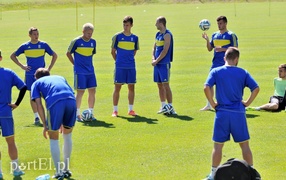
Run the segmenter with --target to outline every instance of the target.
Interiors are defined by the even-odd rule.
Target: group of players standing
[[[96,42],[92,37],[94,27],[90,22],[83,25],[83,34],[71,41],[66,55],[74,68],[74,88],[76,91],[76,97],[72,89],[64,77],[56,75],[50,75],[50,72],[54,65],[57,59],[57,55],[46,42],[39,40],[39,32],[37,28],[33,27],[29,29],[30,41],[22,44],[10,57],[19,67],[25,71],[25,82],[23,82],[15,72],[6,68],[0,68],[0,90],[1,94],[0,111],[0,126],[2,130],[2,136],[6,138],[14,176],[20,176],[25,174],[19,167],[17,149],[14,138],[14,125],[12,111],[18,107],[25,95],[27,89],[30,91],[31,106],[35,116],[34,125],[41,125],[40,120],[43,122],[43,134],[45,138],[49,137],[50,143],[50,151],[56,171],[53,178],[58,179],[69,178],[72,174],[69,169],[69,164],[72,147],[72,131],[76,121],[82,121],[80,110],[81,102],[86,88],[88,91],[88,110],[91,115],[89,120],[95,121],[96,119],[93,114],[94,103],[97,83],[92,60],[95,53],[96,55]],[[137,116],[133,108],[135,94],[134,87],[136,80],[135,55],[139,47],[139,37],[130,32],[133,25],[133,19],[130,15],[123,18],[123,31],[114,35],[112,39],[111,54],[115,61],[115,65],[113,102],[114,108],[112,115],[114,117],[118,116],[118,107],[120,89],[123,84],[128,84],[128,90],[129,107],[128,114],[132,116]],[[172,93],[169,85],[170,71],[170,63],[173,57],[173,37],[171,32],[166,29],[166,18],[161,16],[156,19],[156,26],[159,31],[156,35],[152,59],[152,64],[154,67],[154,80],[158,85],[160,99],[162,106],[158,113],[165,113],[164,107],[168,104],[168,113],[176,114],[172,106]],[[59,140],[59,132],[63,133],[64,144],[63,149],[64,163],[63,168],[61,168]],[[16,102],[12,103],[11,95],[13,85],[19,89],[19,94]],[[52,58],[50,65],[45,69],[45,53],[49,54]],[[26,65],[22,64],[17,57],[22,54],[25,54],[27,61]],[[42,104],[41,97],[46,101],[46,113]],[[0,157],[0,179],[3,177]]]
[[[49,134],[50,144],[50,149],[56,172],[54,178],[59,179],[70,177],[71,173],[68,168],[68,164],[71,153],[72,145],[71,133],[76,120],[82,121],[80,106],[85,89],[88,89],[88,109],[91,115],[90,121],[95,120],[93,111],[97,84],[92,59],[96,51],[96,42],[92,37],[94,28],[92,24],[87,23],[83,25],[83,34],[71,42],[66,55],[74,67],[74,88],[77,92],[75,97],[72,89],[63,77],[49,74],[56,61],[58,55],[51,49],[47,43],[38,40],[39,36],[38,29],[32,27],[29,31],[30,41],[22,45],[11,55],[11,59],[26,72],[25,77],[25,83],[11,70],[4,68],[0,68],[0,81],[3,82],[0,87],[6,94],[1,94],[1,100],[5,96],[5,100],[0,102],[1,108],[8,111],[0,111],[0,123],[3,134],[7,141],[9,154],[13,164],[14,176],[19,176],[25,174],[19,169],[17,149],[14,140],[14,133],[12,111],[21,103],[27,88],[31,93],[31,105],[35,115],[35,124],[40,124],[40,118],[44,126],[43,134],[46,139]],[[216,109],[215,123],[213,135],[214,147],[212,157],[212,165],[211,172],[206,179],[210,180],[214,179],[214,172],[221,162],[223,144],[233,136],[235,142],[239,143],[242,150],[243,157],[249,164],[253,166],[252,154],[248,144],[249,136],[245,115],[245,107],[249,106],[259,92],[258,85],[248,72],[238,67],[239,53],[237,36],[232,32],[227,30],[227,18],[219,15],[217,22],[219,30],[212,35],[211,42],[206,32],[201,35],[206,41],[208,51],[214,50],[213,62],[204,90],[209,104],[200,110]],[[135,57],[136,53],[139,48],[139,38],[131,32],[134,20],[130,15],[123,18],[123,31],[115,34],[112,39],[111,54],[115,62],[113,102],[113,118],[118,116],[118,105],[121,87],[126,83],[128,87],[128,115],[137,116],[133,108],[135,93],[136,74]],[[159,30],[156,34],[151,63],[154,68],[154,82],[157,82],[161,107],[158,113],[176,114],[172,104],[172,93],[169,83],[171,63],[173,59],[173,35],[166,27],[166,18],[161,16],[156,19],[155,27]],[[60,169],[59,131],[63,132],[64,145],[63,150],[65,169]],[[11,89],[15,85],[20,91],[16,103],[11,103]],[[242,92],[245,87],[249,87],[251,91],[250,97],[244,102]],[[46,69],[44,58],[45,52],[52,56],[51,64]],[[27,56],[27,65],[23,65],[16,57],[23,53]],[[47,117],[41,101],[41,97],[45,98]],[[217,102],[214,101],[214,84],[216,88],[216,96]],[[2,178],[1,163],[0,159],[0,178]]]

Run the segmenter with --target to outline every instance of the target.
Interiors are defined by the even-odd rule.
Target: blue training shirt
[[[29,42],[24,43],[15,51],[15,55],[18,56],[24,53],[26,57],[27,65],[31,67],[31,70],[29,71],[25,71],[26,75],[34,75],[34,74],[38,68],[44,68],[45,66],[45,53],[48,53],[51,57],[54,53],[54,52],[46,42],[40,41],[39,41],[35,44],[34,44],[29,41]]]
[[[139,37],[133,34],[127,36],[122,32],[119,33],[115,34],[112,39],[112,43],[111,48],[117,49],[116,50],[116,59],[115,64],[117,68],[131,69],[135,68],[135,63],[134,52],[137,50],[139,50]]]
[[[216,86],[216,97],[218,105],[215,110],[222,110],[222,109],[226,110],[228,109],[237,110],[243,112],[245,112],[245,108],[241,101],[243,100],[244,87],[248,87],[249,88],[251,92],[259,86],[249,73],[245,70],[241,68],[234,66],[220,66],[222,67],[213,68],[215,69],[211,70],[205,84],[206,85],[210,87]]]
[[[64,77],[56,75],[53,75],[49,76],[45,76],[38,79],[34,82],[31,88],[31,99],[34,100],[43,97],[45,100],[47,109],[51,108],[54,104],[60,100],[65,99],[75,99],[75,97],[72,89],[67,82]]]
[[[174,43],[173,40],[173,36],[171,32],[167,29],[164,33],[157,32],[156,34],[155,41],[156,46],[155,53],[155,58],[157,58],[163,50],[165,41],[164,40],[164,35],[166,34],[170,34],[171,38],[170,46],[167,53],[164,58],[160,61],[159,60],[158,64],[168,64],[173,61],[173,47]]]
[[[218,31],[214,33],[213,33],[211,42],[210,43],[213,48],[217,47],[226,48],[233,46],[238,47],[238,39],[236,35],[231,31],[226,31],[226,32],[222,34]],[[225,54],[225,51],[221,52],[218,52],[214,51],[214,56],[212,62],[212,66],[211,68],[222,66],[225,64],[224,58]]]
[[[25,86],[25,84],[19,77],[16,73],[9,69],[0,67],[0,110],[0,118],[8,118],[12,117],[12,108],[7,104],[10,104],[12,100],[12,87],[15,86],[20,90],[21,89]]]
[[[93,57],[94,54],[96,54],[96,42],[95,40],[91,38],[90,40],[86,41],[85,41],[82,36],[78,37],[73,40],[68,48],[68,52],[69,52],[72,54],[74,54],[74,70],[75,74],[83,74],[87,75],[90,74],[94,74]]]

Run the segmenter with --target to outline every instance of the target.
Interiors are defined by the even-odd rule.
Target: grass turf
[[[198,27],[198,23],[201,19],[208,18],[213,24],[208,32],[209,36],[217,30],[215,18],[222,14],[228,17],[228,29],[234,31],[238,35],[241,54],[239,66],[247,69],[259,83],[261,90],[258,96],[252,105],[259,105],[267,102],[269,97],[273,92],[273,78],[277,76],[277,69],[278,65],[285,62],[285,40],[284,35],[285,23],[284,2],[265,3],[232,3],[149,4],[134,6],[119,6],[96,7],[94,17],[92,7],[79,7],[77,13],[74,7],[59,9],[39,9],[35,8],[9,11],[2,10],[1,16],[0,45],[4,59],[0,65],[11,68],[24,78],[24,72],[9,59],[10,54],[22,43],[29,40],[28,29],[31,25],[40,28],[40,39],[47,41],[59,56],[52,73],[64,76],[72,86],[73,76],[72,67],[65,55],[68,46],[71,40],[81,34],[81,26],[86,22],[91,22],[95,24],[94,37],[98,42],[97,53],[94,57],[94,62],[98,83],[96,98],[95,113],[98,121],[94,123],[77,123],[74,130],[73,139],[74,143],[71,164],[74,179],[86,180],[103,179],[200,179],[209,173],[211,161],[210,156],[213,145],[211,139],[212,133],[214,112],[200,112],[199,109],[204,106],[206,101],[203,92],[203,85],[211,64],[212,53],[208,53],[205,47],[205,42],[201,37],[201,32]],[[251,138],[250,144],[253,152],[255,166],[261,174],[263,179],[272,180],[286,178],[285,147],[285,113],[253,112],[247,112],[249,127]],[[119,105],[120,118],[111,118],[112,109],[113,75],[114,63],[110,54],[111,37],[117,32],[122,30],[122,20],[125,15],[130,15],[134,17],[134,26],[131,31],[140,37],[140,49],[136,55],[137,69],[137,78],[135,104],[135,109],[139,116],[135,118],[127,116],[127,88],[123,85]],[[28,93],[19,108],[14,111],[16,138],[19,154],[19,159],[26,173],[21,179],[33,179],[38,175],[47,173],[53,174],[50,165],[49,141],[42,137],[42,128],[33,126],[33,116],[29,103]],[[151,51],[156,31],[155,20],[158,15],[164,15],[167,19],[167,27],[173,32],[175,40],[175,56],[171,72],[171,86],[173,91],[174,103],[178,116],[168,117],[155,114],[160,106],[157,87],[152,81]],[[232,157],[242,158],[239,146],[231,141],[225,144],[222,162]],[[11,179],[9,161],[6,142],[1,137],[2,165],[5,179]],[[82,110],[87,109],[87,98],[85,94],[82,104]],[[43,163],[42,170],[39,170],[39,157]],[[26,58],[22,55],[18,58],[24,63]],[[51,58],[46,55],[46,62],[49,63]],[[19,92],[14,91],[14,100]],[[246,90],[245,97],[250,93]]]

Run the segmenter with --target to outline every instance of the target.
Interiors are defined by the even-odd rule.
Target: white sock
[[[161,102],[161,107],[163,108],[166,104],[166,102]]]
[[[210,107],[211,107],[210,103],[207,99],[207,106]]]
[[[262,109],[259,107],[255,107],[256,110],[259,111]]]
[[[76,114],[78,117],[80,114],[80,109],[77,109]]]
[[[210,174],[211,178],[214,178],[214,174],[217,168],[218,167],[211,167],[211,173]]]
[[[93,113],[93,108],[88,108],[88,109],[91,113],[92,115]]]
[[[118,106],[113,106],[113,110],[116,111],[118,111]]]
[[[56,169],[56,173],[59,174],[60,172],[60,155],[59,140],[50,139],[50,148],[51,154],[54,164],[54,165]]]
[[[63,148],[64,164],[64,171],[69,170],[71,151],[72,153],[72,133],[68,133],[70,134],[63,134],[63,138],[64,142]]]
[[[35,118],[39,118],[39,115],[37,111],[36,113],[34,113]]]
[[[13,160],[11,161],[12,165],[12,167],[13,171],[17,171],[16,172],[20,171],[18,164],[18,159]]]
[[[129,103],[128,110],[129,111],[133,110],[133,105],[130,105]]]

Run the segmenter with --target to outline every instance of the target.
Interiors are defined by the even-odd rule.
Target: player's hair
[[[93,24],[89,23],[85,23],[83,26],[83,31],[88,30],[92,30],[93,32],[94,28]]]
[[[30,29],[29,27],[29,34],[31,35],[34,31],[38,31],[39,30],[35,27],[31,27]]]
[[[222,20],[226,23],[227,23],[227,19],[226,16],[220,16],[217,18],[217,22],[220,22],[218,21]]]
[[[229,47],[226,52],[225,55],[225,59],[227,60],[231,60],[232,61],[236,59],[237,58],[239,58],[240,54],[239,49],[235,47]]]
[[[286,64],[281,64],[280,63],[279,68],[283,68],[285,72],[286,70]]]
[[[166,18],[162,16],[159,16],[157,19],[159,23],[162,23],[166,28],[166,22],[167,24],[166,19]]]
[[[130,16],[125,16],[123,20],[123,24],[124,23],[130,22],[131,26],[133,23],[133,18]]]
[[[45,68],[38,68],[35,73],[35,78],[38,79],[45,76],[49,76],[50,74],[49,70]]]

